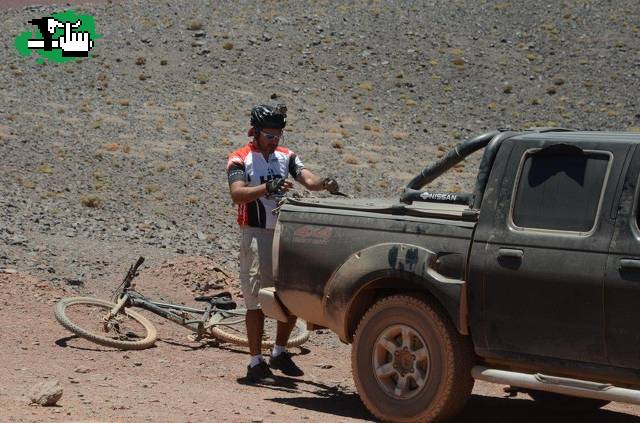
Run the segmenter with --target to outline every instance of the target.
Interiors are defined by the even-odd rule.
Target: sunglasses
[[[276,139],[280,139],[282,138],[284,134],[282,133],[278,135],[265,132],[262,132],[262,133],[265,137],[267,140],[272,141]]]

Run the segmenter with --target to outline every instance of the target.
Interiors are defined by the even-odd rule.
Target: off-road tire
[[[415,297],[404,295],[395,295],[383,299],[374,304],[363,316],[357,328],[352,348],[352,370],[354,381],[361,399],[372,414],[384,421],[403,422],[431,422],[444,421],[455,416],[462,410],[471,392],[474,382],[471,376],[473,354],[470,339],[460,335],[439,305]],[[414,339],[422,339],[429,353],[429,371],[423,379],[423,387],[415,389],[414,396],[406,399],[393,396],[390,392],[386,392],[374,369],[375,354],[380,354],[381,336],[398,327],[407,328],[418,336]],[[382,347],[383,355],[388,347]]]
[[[111,302],[99,299],[86,297],[69,297],[61,300],[56,304],[54,310],[55,316],[59,323],[70,331],[79,336],[100,345],[111,347],[123,350],[139,350],[148,348],[153,346],[157,337],[157,331],[151,322],[143,316],[129,309],[122,310],[126,315],[140,324],[144,329],[146,333],[143,339],[132,341],[114,339],[91,331],[74,322],[67,316],[66,311],[68,307],[80,304],[86,305],[97,306],[103,308],[105,316],[116,305]]]
[[[241,324],[233,326],[238,330],[233,330],[229,327],[219,324],[210,328],[211,334],[216,338],[225,342],[244,347],[248,347],[249,343],[246,333],[245,323],[243,321]],[[311,332],[307,330],[305,321],[301,319],[297,319],[296,323],[292,331],[292,335],[287,342],[287,347],[296,347],[301,345],[309,339]],[[275,344],[275,338],[268,336],[276,334],[269,334],[265,332],[261,344],[261,348],[266,350],[272,348]],[[246,309],[234,309],[233,313],[246,313]]]
[[[527,394],[542,407],[550,410],[563,411],[594,411],[599,409],[610,403],[610,401],[564,395],[545,391],[527,390]]]

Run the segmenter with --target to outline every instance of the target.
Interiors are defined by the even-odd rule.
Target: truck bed
[[[429,217],[460,220],[475,221],[477,218],[477,214],[471,211],[468,206],[463,205],[425,202],[415,202],[411,205],[402,204],[398,202],[397,198],[358,198],[333,197],[329,198],[302,198],[298,199],[292,198],[288,199],[287,203],[294,206],[304,208],[306,212],[313,212],[314,209],[323,209],[317,211],[323,213],[332,212],[326,209],[330,209],[338,213],[348,214],[349,211],[356,212],[360,215],[363,213],[370,213],[394,215],[405,215],[421,217]]]

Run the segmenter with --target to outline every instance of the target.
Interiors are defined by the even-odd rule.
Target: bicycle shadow
[[[73,335],[61,338],[53,342],[58,346],[64,348],[70,348],[78,350],[86,351],[103,352],[111,352],[122,351],[118,349],[103,346],[99,346],[95,344],[89,344],[95,346],[92,348],[75,345],[75,341],[70,344],[69,345],[69,341],[81,340],[79,342],[85,342],[80,336],[76,335]],[[87,342],[91,341],[86,341]]]

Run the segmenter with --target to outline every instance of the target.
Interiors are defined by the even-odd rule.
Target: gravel
[[[230,201],[224,169],[227,153],[245,144],[249,109],[258,102],[287,102],[290,122],[283,144],[298,152],[310,170],[338,179],[342,191],[358,197],[397,196],[410,177],[457,142],[493,128],[547,126],[600,130],[640,130],[640,113],[637,100],[640,11],[635,0],[608,2],[526,2],[428,1],[419,3],[358,1],[327,6],[317,2],[292,2],[285,5],[245,2],[152,2],[135,0],[128,2],[81,4],[75,10],[93,15],[100,34],[90,58],[67,64],[38,64],[35,57],[20,57],[14,46],[15,36],[30,28],[26,21],[66,9],[62,6],[34,6],[0,10],[0,161],[0,267],[28,272],[51,281],[94,286],[125,270],[140,254],[157,263],[183,255],[208,257],[235,275],[238,238],[234,207]],[[433,184],[436,189],[471,190],[478,159],[473,158]]]

